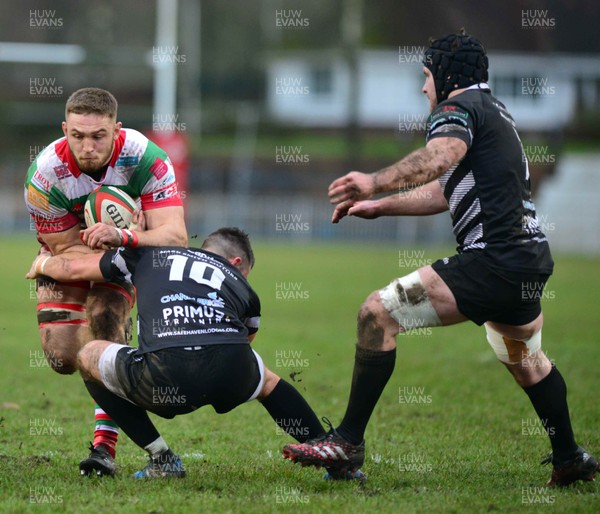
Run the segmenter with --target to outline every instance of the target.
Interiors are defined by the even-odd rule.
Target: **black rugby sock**
[[[355,361],[349,400],[346,412],[337,432],[345,439],[354,444],[358,444],[363,441],[366,428],[371,415],[386,385],[394,370],[396,358],[396,349],[389,351],[378,351],[366,349],[356,346]]]
[[[312,439],[324,433],[323,427],[313,410],[303,397],[293,386],[282,379],[278,383],[269,396],[261,402],[280,428],[293,437],[301,443],[307,440]]]
[[[567,400],[567,389],[565,381],[557,368],[553,365],[549,374],[535,385],[523,388],[530,399],[533,406],[548,434],[552,448],[554,461],[559,462],[567,460],[572,457],[578,448],[571,425]]]
[[[142,448],[148,445],[157,439],[160,435],[144,409],[112,393],[102,385],[96,382],[83,380],[91,396],[96,402],[118,425],[128,436],[132,441]]]

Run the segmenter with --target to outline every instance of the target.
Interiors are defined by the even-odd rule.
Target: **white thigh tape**
[[[416,328],[432,327],[442,325],[441,321],[432,305],[426,290],[418,272],[416,271],[410,274],[400,278],[393,280],[390,284],[379,291],[380,297],[384,306],[391,316],[403,327],[405,331]]]

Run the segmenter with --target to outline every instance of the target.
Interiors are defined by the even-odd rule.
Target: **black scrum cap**
[[[423,65],[430,70],[433,75],[438,103],[446,99],[451,91],[458,89],[465,88],[477,83],[488,81],[488,60],[485,49],[479,40],[465,33],[463,28],[460,34],[451,34],[436,40],[431,41],[430,47],[425,51]]]

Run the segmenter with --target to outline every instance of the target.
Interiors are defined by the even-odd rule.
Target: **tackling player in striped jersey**
[[[325,433],[313,410],[296,389],[267,368],[258,354],[250,346],[260,326],[260,299],[247,280],[254,263],[254,254],[247,234],[237,228],[224,227],[210,234],[199,249],[177,247],[123,248],[73,259],[67,254],[54,256],[44,253],[36,258],[27,277],[35,278],[44,273],[61,280],[111,280],[118,278],[135,285],[139,292],[138,310],[139,348],[132,348],[108,340],[94,340],[83,347],[78,355],[82,377],[90,393],[118,422],[128,436],[149,454],[148,466],[133,475],[138,478],[184,477],[185,470],[181,460],[167,445],[148,416],[147,411],[169,418],[189,413],[210,404],[218,414],[225,413],[246,402],[257,398],[282,430],[301,442]],[[329,478],[346,479],[333,470]]]

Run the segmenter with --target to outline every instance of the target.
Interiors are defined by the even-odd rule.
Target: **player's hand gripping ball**
[[[132,221],[134,210],[139,209],[136,201],[127,194],[115,186],[101,186],[90,193],[84,207],[84,216],[87,227],[90,227],[99,222],[122,229],[128,229]]]

